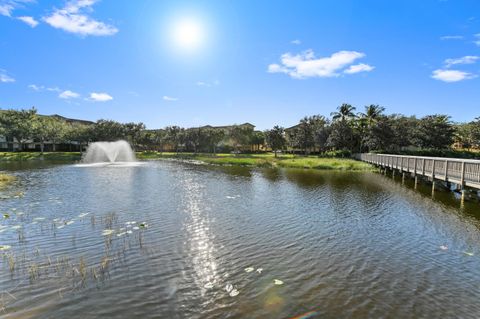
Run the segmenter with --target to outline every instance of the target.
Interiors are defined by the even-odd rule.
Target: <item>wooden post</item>
[[[444,173],[445,181],[448,181],[448,160],[445,161],[445,166]]]
[[[433,159],[432,162],[432,181],[434,180],[435,176],[435,159]]]
[[[423,158],[422,161],[422,174],[424,177],[425,173],[425,158]]]
[[[416,176],[417,166],[417,158],[415,158],[414,161],[414,176]]]

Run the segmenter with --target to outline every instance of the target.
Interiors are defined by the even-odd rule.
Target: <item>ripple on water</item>
[[[325,172],[208,167],[175,162],[148,162],[140,166],[114,167],[47,166],[41,169],[29,169],[16,172],[23,197],[1,199],[2,209],[11,217],[2,220],[1,245],[11,246],[7,253],[16,257],[16,269],[11,275],[7,258],[1,258],[0,286],[13,294],[16,299],[6,298],[6,318],[22,317],[49,318],[79,317],[92,318],[157,317],[159,313],[168,318],[288,318],[317,309],[321,317],[345,318],[350,317],[478,317],[480,292],[477,286],[480,277],[479,222],[469,213],[430,199],[383,176],[369,173]],[[86,280],[82,280],[82,260],[87,266]],[[229,293],[224,289],[227,285],[233,286]],[[128,223],[135,221],[138,229]],[[141,222],[149,227],[138,227]]]

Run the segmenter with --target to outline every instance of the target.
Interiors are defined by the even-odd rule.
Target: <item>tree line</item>
[[[349,104],[342,104],[328,117],[321,115],[306,116],[300,120],[298,124],[290,128],[275,126],[271,129],[263,131],[255,131],[252,126],[236,125],[220,128],[211,127],[187,128],[171,126],[156,130],[147,130],[143,123],[121,123],[110,120],[99,120],[91,125],[78,122],[68,122],[61,118],[38,115],[36,109],[8,110],[0,111],[0,135],[14,138],[20,145],[20,151],[26,143],[33,141],[39,144],[42,152],[47,141],[54,144],[75,142],[82,147],[91,142],[125,139],[137,150],[163,150],[215,153],[219,151],[238,152],[253,152],[271,149],[276,153],[281,150],[307,154],[332,152],[343,153],[368,152],[378,151],[396,153],[408,148],[439,150],[445,150],[453,147],[465,149],[480,148],[480,117],[466,123],[454,123],[448,115],[437,114],[424,116],[420,118],[398,114],[385,115],[385,108],[378,105],[366,105],[363,112],[357,112],[355,107]]]

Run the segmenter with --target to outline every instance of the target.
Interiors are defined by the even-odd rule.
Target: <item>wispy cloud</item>
[[[28,88],[37,92],[47,91],[54,92],[61,92],[61,90],[57,87],[46,87],[43,85],[31,84],[27,86],[29,87]]]
[[[80,96],[81,95],[77,93],[69,90],[66,90],[62,92],[58,95],[59,98],[66,99],[70,99],[79,98]]]
[[[40,23],[32,17],[30,16],[20,16],[22,17],[17,17],[17,19],[25,23],[31,27],[34,28]]]
[[[464,80],[472,79],[476,77],[478,77],[477,76],[471,73],[457,70],[452,70],[438,69],[434,71],[433,72],[431,76],[434,79],[449,83],[454,82],[458,82]]]
[[[291,44],[300,45],[301,44],[301,40],[297,39],[294,40],[293,41],[292,39]]]
[[[344,73],[351,74],[353,74],[361,72],[369,72],[375,69],[376,68],[372,66],[367,64],[361,63],[356,65],[351,65],[348,69],[344,70]]]
[[[15,79],[8,75],[6,71],[2,69],[0,69],[0,82],[3,83],[8,83],[15,82]]]
[[[474,36],[476,39],[474,42],[476,45],[480,47],[480,33],[476,34]]]
[[[35,91],[39,92],[44,90],[45,88],[44,86],[40,86],[35,84],[31,84],[27,86],[29,87],[27,88],[29,88]]]
[[[215,80],[211,82],[197,81],[196,84],[197,86],[204,87],[211,87],[220,85],[220,81],[216,80]]]
[[[464,39],[464,36],[458,35],[448,35],[440,37],[441,40],[460,40]]]
[[[163,96],[163,100],[167,101],[171,101],[174,102],[172,101],[177,101],[178,99],[178,98],[167,96]]]
[[[98,102],[106,102],[114,99],[113,98],[111,95],[110,95],[106,93],[99,93],[93,92],[91,93],[90,94],[90,100]]]
[[[11,17],[14,10],[18,8],[20,8],[24,6],[24,4],[33,2],[33,0],[0,0],[0,15]]]
[[[341,51],[334,53],[328,57],[316,58],[313,50],[308,50],[299,54],[293,55],[290,53],[286,53],[281,56],[281,64],[270,64],[268,67],[268,72],[273,73],[283,73],[287,74],[293,78],[299,79],[315,77],[335,77],[345,73],[349,74],[364,71],[374,67],[367,65],[358,65],[350,69],[345,69],[352,64],[358,59],[365,57],[365,54],[357,51]]]
[[[479,60],[480,58],[479,56],[466,56],[462,57],[453,59],[446,59],[444,62],[446,67],[448,68],[452,66],[452,65],[463,64],[472,64]]]
[[[67,32],[77,34],[83,36],[108,36],[113,35],[118,32],[117,28],[100,21],[98,21],[90,17],[89,15],[93,10],[92,6],[99,0],[74,0],[67,3],[63,9],[55,9],[52,14],[43,18],[44,21],[55,28],[61,29]]]

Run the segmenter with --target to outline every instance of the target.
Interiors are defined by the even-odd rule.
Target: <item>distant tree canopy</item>
[[[113,141],[125,138],[137,150],[166,150],[200,152],[234,151],[239,152],[264,150],[268,148],[276,152],[282,150],[307,153],[337,152],[396,152],[409,148],[439,150],[449,149],[453,146],[460,148],[480,148],[480,117],[466,123],[453,123],[449,116],[440,114],[428,115],[420,118],[398,114],[385,115],[385,107],[376,104],[366,105],[363,112],[357,112],[354,106],[344,103],[331,113],[330,119],[320,115],[304,116],[295,127],[287,128],[277,126],[265,131],[255,131],[251,125],[234,125],[226,127],[214,127],[208,126],[188,129],[177,126],[168,126],[163,129],[147,130],[143,123],[121,123],[116,121],[101,119],[94,123],[68,120],[58,116],[44,116],[37,114],[36,108],[17,110],[0,110],[0,134],[16,141],[19,145],[19,150],[23,149],[26,143],[38,143],[42,152],[46,142],[53,143],[53,151],[57,143],[75,143],[82,146],[95,141]]]

